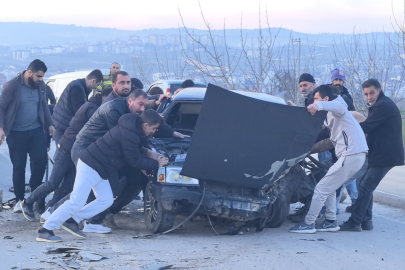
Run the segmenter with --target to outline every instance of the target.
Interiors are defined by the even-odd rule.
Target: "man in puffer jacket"
[[[332,87],[328,85],[320,85],[314,92],[314,104],[308,106],[308,111],[313,115],[318,111],[328,111],[327,117],[324,123],[325,127],[331,130],[331,134],[330,139],[333,143],[338,160],[328,171],[316,186],[309,210],[304,222],[290,228],[290,232],[297,233],[314,233],[317,231],[335,231],[339,230],[336,219],[336,190],[345,182],[356,174],[361,168],[365,161],[368,149],[365,136],[359,124],[350,112],[348,111],[346,103],[341,96],[336,96],[333,91]],[[324,203],[326,207],[325,221],[315,226],[315,222]]]
[[[85,234],[76,227],[65,221],[72,217],[78,224],[81,220],[88,219],[110,207],[113,202],[113,195],[109,182],[106,180],[110,174],[117,171],[127,164],[139,170],[153,170],[168,164],[168,159],[145,148],[146,137],[154,134],[163,120],[158,113],[150,109],[143,112],[140,117],[131,113],[123,115],[119,120],[117,125],[83,151],[81,153],[78,161],[76,178],[73,191],[71,194],[70,199],[65,202],[48,218],[43,227],[39,229],[36,240],[40,242],[59,242],[63,239],[54,235],[53,230],[60,227],[78,237],[82,238],[86,238]],[[92,189],[97,199],[85,205],[91,190]]]

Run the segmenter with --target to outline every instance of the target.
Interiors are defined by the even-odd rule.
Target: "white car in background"
[[[85,78],[92,70],[88,70],[84,71],[81,71],[66,73],[56,75],[52,76],[46,81],[46,85],[47,85],[51,88],[54,93],[56,99],[58,100],[64,90],[69,83],[74,80],[79,79]],[[102,71],[103,75],[108,75],[109,73],[109,69],[99,69]]]

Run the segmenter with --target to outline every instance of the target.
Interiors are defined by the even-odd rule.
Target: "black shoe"
[[[30,205],[26,204],[25,200],[21,202],[21,207],[23,215],[27,220],[31,221],[35,221],[35,216],[32,205]]]
[[[347,231],[360,232],[362,231],[362,227],[361,229],[360,225],[355,225],[348,221],[344,222],[344,223],[340,225],[340,231]]]
[[[33,207],[36,212],[40,215],[42,215],[45,211],[45,199],[41,199],[37,200],[34,204],[34,207]]]
[[[361,226],[362,230],[373,230],[374,226],[373,228],[373,224],[372,220],[368,220],[370,221],[363,221]]]
[[[353,205],[349,206],[348,206],[345,211],[349,213],[352,213]]]

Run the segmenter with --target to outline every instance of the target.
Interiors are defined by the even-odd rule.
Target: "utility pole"
[[[300,38],[298,39],[292,39],[292,43],[297,43],[299,44],[299,48],[298,63],[298,78],[300,75],[300,46],[301,40]]]

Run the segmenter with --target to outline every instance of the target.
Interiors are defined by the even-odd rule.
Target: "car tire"
[[[165,211],[160,201],[156,199],[152,192],[152,188],[153,184],[152,182],[148,182],[145,190],[144,199],[144,208],[145,222],[147,229],[154,233],[160,233],[168,230],[172,228],[176,215],[172,213]]]
[[[279,194],[279,195],[276,200],[270,207],[270,216],[269,220],[265,223],[265,228],[275,228],[279,227],[283,224],[286,219],[290,209],[290,206],[284,194]]]

